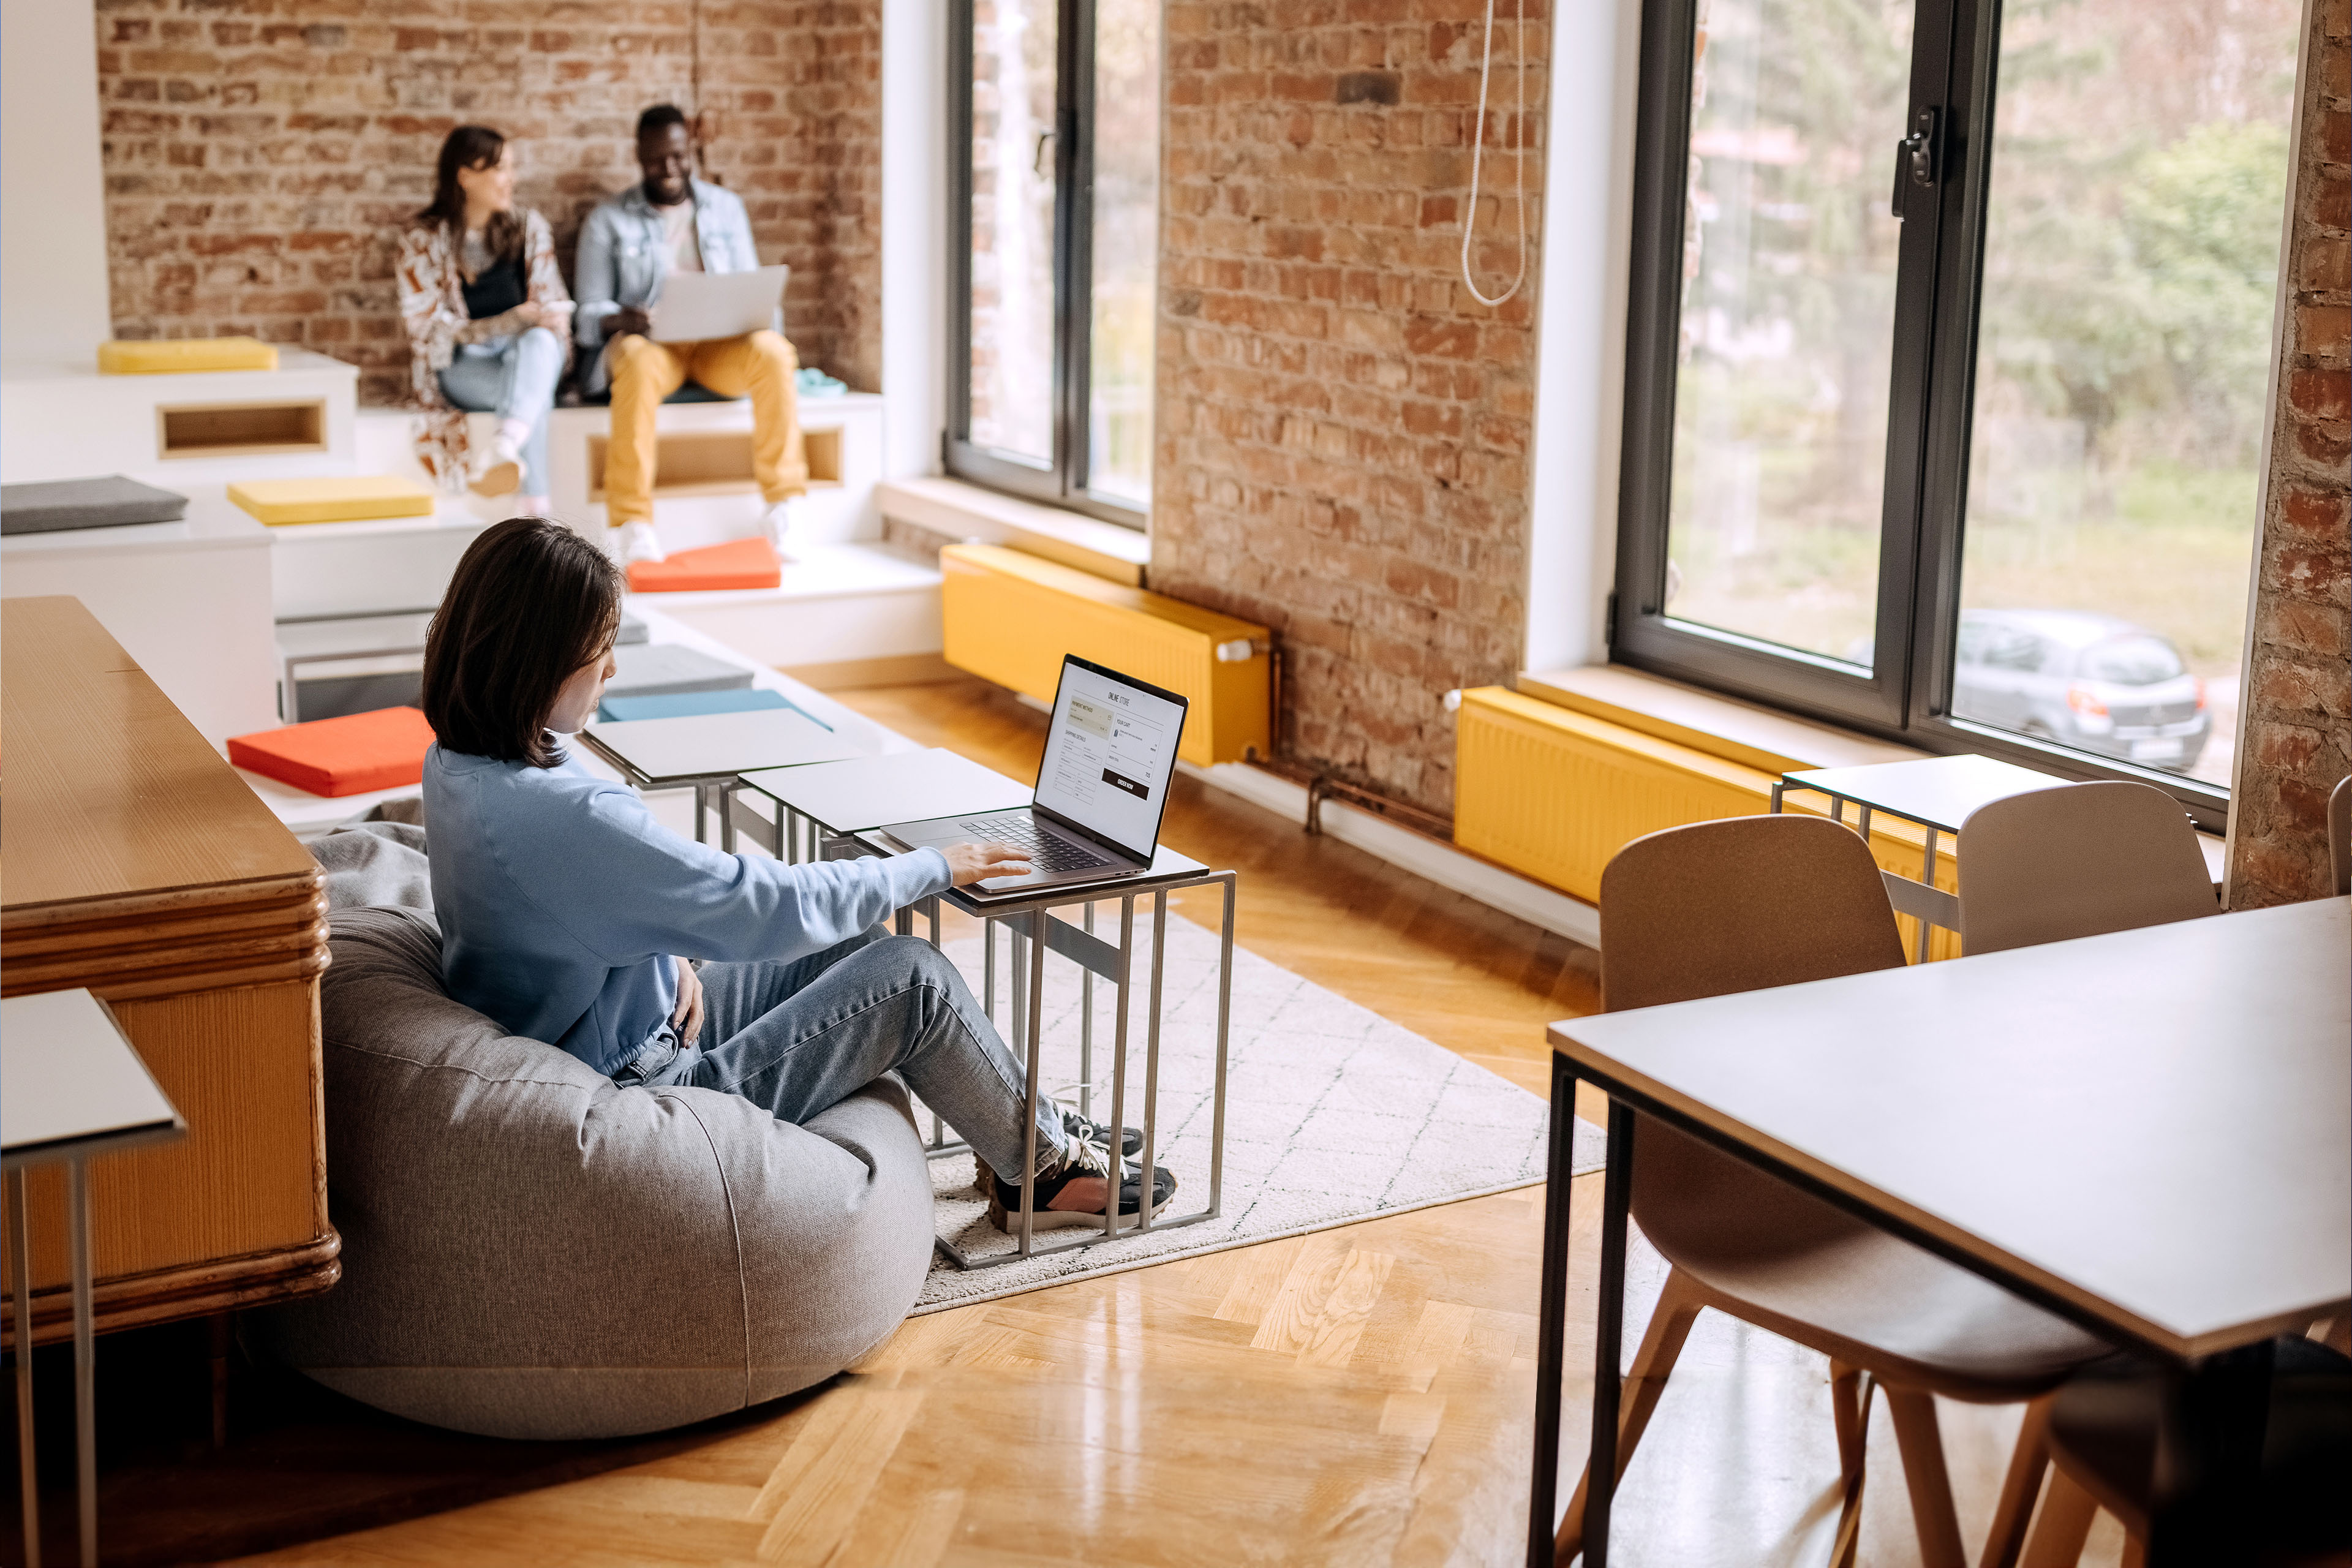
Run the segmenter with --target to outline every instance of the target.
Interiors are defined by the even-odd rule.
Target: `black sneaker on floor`
[[[1061,1170],[1037,1177],[1033,1198],[1033,1227],[1040,1230],[1097,1222],[1104,1213],[1114,1161],[1100,1145],[1074,1142],[1070,1158]],[[1020,1185],[992,1177],[988,1211],[991,1223],[1009,1234],[1017,1229],[1021,1201]],[[1118,1213],[1123,1221],[1135,1218],[1144,1200],[1142,1172],[1122,1158],[1116,1163],[1119,1183]],[[1178,1183],[1164,1167],[1151,1171],[1150,1214],[1156,1218],[1171,1200]]]
[[[1072,1141],[1081,1141],[1101,1147],[1108,1147],[1108,1125],[1089,1120],[1079,1113],[1066,1107],[1061,1110],[1062,1124],[1066,1133]],[[984,1196],[991,1193],[995,1174],[986,1162],[975,1153],[973,1190]],[[1120,1152],[1131,1161],[1140,1155],[1142,1145],[1142,1132],[1139,1128],[1130,1125],[1124,1128]]]

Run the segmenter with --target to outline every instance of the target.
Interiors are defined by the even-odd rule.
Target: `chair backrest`
[[[2352,774],[2336,783],[2329,797],[2327,819],[2333,878],[2332,887],[2335,896],[2352,894]]]
[[[1897,967],[1905,962],[1900,936],[1881,875],[1864,839],[1851,830],[1814,816],[1770,815],[1702,822],[1650,834],[1622,847],[1603,871],[1601,907],[1603,1008],[1616,1011]],[[1788,1257],[1853,1236],[1860,1223],[1688,1135],[1643,1117],[1635,1139],[1632,1209],[1645,1237],[1672,1262],[1705,1276],[1759,1257]],[[1892,1044],[1900,1021],[1888,1021]]]
[[[2171,796],[2151,785],[2118,780],[2062,785],[2006,797],[1979,807],[1962,823],[1957,856],[1964,949],[1973,954],[2147,926],[2218,913],[2212,879],[2188,816]]]
[[[1901,941],[1881,875],[1864,841],[1851,830],[1813,816],[1777,815],[1721,819],[1667,829],[1638,838],[1617,852],[1603,871],[1601,903],[1602,1005],[1611,1012],[1899,966],[1904,961]]]

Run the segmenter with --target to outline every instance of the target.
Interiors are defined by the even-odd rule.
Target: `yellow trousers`
[[[770,504],[806,492],[807,470],[796,405],[797,354],[792,344],[772,331],[762,330],[731,339],[660,344],[635,333],[614,339],[607,351],[611,384],[611,437],[605,463],[604,486],[608,520],[614,526],[652,520],[652,489],[656,475],[656,412],[662,401],[690,379],[725,398],[750,396],[753,414],[753,472],[764,498]]]

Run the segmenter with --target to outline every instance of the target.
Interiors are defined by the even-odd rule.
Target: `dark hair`
[[[550,768],[562,760],[544,728],[563,681],[608,649],[618,628],[622,582],[619,571],[598,547],[558,521],[518,516],[487,529],[465,552],[427,634],[423,677],[423,710],[440,743],[452,751]]]
[[[665,130],[673,125],[688,125],[688,116],[675,105],[664,103],[646,108],[638,117],[635,133],[638,139]]]
[[[461,170],[480,170],[496,165],[507,142],[501,132],[481,125],[461,125],[452,130],[445,139],[437,159],[435,194],[431,204],[416,216],[421,222],[446,226],[454,238],[461,237],[467,198],[457,176]],[[520,258],[524,250],[525,230],[520,216],[511,210],[492,215],[485,227],[484,241],[494,261]]]

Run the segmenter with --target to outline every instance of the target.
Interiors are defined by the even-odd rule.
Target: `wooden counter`
[[[326,1289],[340,1276],[339,1245],[326,1210],[317,979],[328,963],[325,897],[317,864],[77,599],[32,596],[0,604],[0,995],[87,986],[106,1002],[190,1127],[184,1143],[103,1160],[91,1168],[97,1321],[101,1331],[215,1312]],[[51,1172],[31,1183],[35,1339],[46,1342],[69,1331],[62,1180]]]

